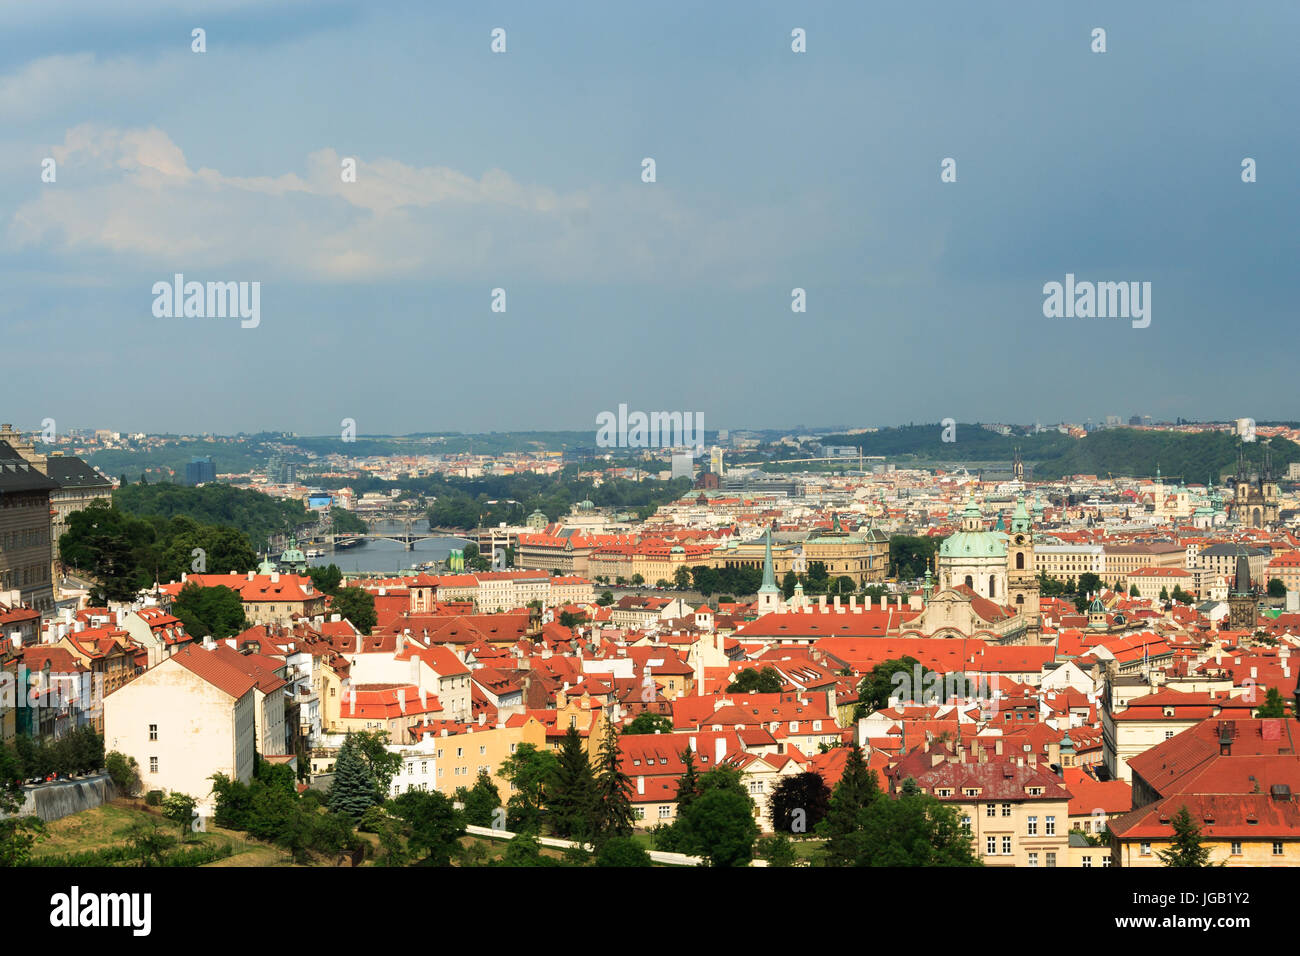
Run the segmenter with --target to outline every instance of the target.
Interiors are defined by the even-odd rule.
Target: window
[[[995,817],[996,813],[996,805],[991,803],[986,805],[986,817]]]
[[[763,793],[763,781],[759,780],[749,781],[748,790],[751,795],[758,795]]]
[[[1231,841],[1231,855],[1242,855],[1242,845],[1241,841]]]
[[[935,790],[935,795],[939,797],[949,797],[953,794],[951,788],[940,788]]]
[[[1151,845],[1149,841],[1140,842],[1140,855],[1145,856],[1151,855]]]
[[[634,815],[637,820],[644,820],[645,815],[645,811],[644,807],[638,806],[634,808]]]
[[[1012,852],[1012,838],[1009,836],[1002,836],[1002,855],[1010,855]]]
[[[157,741],[158,737],[158,724],[149,724],[149,741]]]
[[[456,755],[458,758],[463,756],[463,747],[459,747],[458,746]]]
[[[1109,868],[1111,865],[1111,856],[1102,856],[1102,864],[1103,868]]]
[[[658,815],[659,819],[666,819],[671,816],[672,806],[670,805],[660,805],[658,808]]]
[[[1037,816],[1027,816],[1027,835],[1033,836],[1037,835],[1038,824],[1037,820]]]
[[[486,755],[486,746],[481,744],[480,749],[480,755]]]
[[[1165,739],[1168,740],[1174,738],[1174,731],[1170,730],[1165,730]]]
[[[421,761],[421,772],[422,776],[427,774],[427,761]]]
[[[1056,854],[1053,850],[1046,853],[1046,865],[1048,868],[1052,868],[1056,867]]]
[[[1028,855],[1028,867],[1038,867],[1038,852],[1030,852]]]
[[[1089,855],[1084,855],[1081,860],[1081,866],[1084,868],[1092,868],[1092,857]]]
[[[1272,855],[1279,856],[1283,854],[1283,845],[1282,841],[1273,841],[1272,846]]]
[[[969,835],[971,832],[971,817],[968,815],[962,817],[962,828],[965,833]]]
[[[996,855],[996,838],[992,836],[986,837],[986,855]]]
[[[1004,803],[1000,806],[1002,807],[1001,814],[1003,818],[1012,816],[1012,805],[1009,803]]]
[[[156,755],[149,758],[149,765],[150,773],[159,773],[159,759]]]
[[[1051,815],[1045,817],[1045,835],[1050,836],[1056,835],[1055,824],[1055,817]]]

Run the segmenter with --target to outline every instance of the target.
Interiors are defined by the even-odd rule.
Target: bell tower
[[[1041,626],[1039,582],[1035,570],[1035,559],[1031,520],[1022,495],[1018,495],[1014,512],[1011,519],[1007,550],[1007,589],[1008,603],[1025,619],[1027,641],[1035,644],[1040,640]]]

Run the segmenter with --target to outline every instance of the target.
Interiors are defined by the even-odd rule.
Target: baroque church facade
[[[972,496],[964,509],[959,530],[943,541],[936,557],[939,593],[926,597],[927,609],[916,623],[923,632],[937,634],[947,628],[971,633],[974,629],[993,631],[1003,643],[1039,643],[1041,631],[1039,582],[1035,570],[1032,524],[1023,496],[1018,496],[1008,530],[985,530],[983,514]],[[971,606],[961,627],[955,627],[953,604],[965,602]],[[988,606],[974,599],[984,599]]]

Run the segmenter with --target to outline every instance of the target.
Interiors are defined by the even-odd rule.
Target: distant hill
[[[974,424],[958,423],[955,443],[942,443],[942,425],[937,424],[910,426],[854,435],[829,435],[822,440],[826,445],[850,445],[861,448],[864,455],[883,455],[901,465],[905,459],[918,463],[966,461],[972,463],[1011,460],[1017,448],[1031,468],[1031,479],[1051,480],[1074,474],[1089,474],[1137,477],[1153,476],[1158,466],[1162,474],[1191,482],[1219,481],[1236,468],[1238,438],[1226,432],[1188,433],[1119,428],[1101,430],[1078,439],[1056,432],[1004,436]],[[1300,446],[1285,439],[1274,439],[1270,444],[1275,471],[1282,472],[1288,463],[1300,460]],[[1247,459],[1258,464],[1262,456],[1263,443],[1246,443]]]

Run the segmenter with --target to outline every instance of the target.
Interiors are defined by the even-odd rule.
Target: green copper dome
[[[954,534],[944,540],[940,546],[939,553],[941,557],[1005,557],[1007,552],[1007,543],[1005,534],[1001,532],[972,532],[962,531]]]

